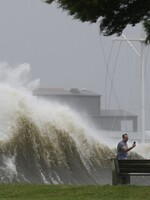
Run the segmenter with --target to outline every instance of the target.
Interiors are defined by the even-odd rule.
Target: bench
[[[150,161],[149,159],[133,160],[118,160],[115,158],[116,159],[112,159],[112,185],[125,184],[130,184],[130,176],[150,176]]]

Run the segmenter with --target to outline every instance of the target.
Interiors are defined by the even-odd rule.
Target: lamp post
[[[140,58],[141,64],[140,62],[141,68],[141,129],[142,143],[145,143],[145,60],[144,55],[145,43],[145,39],[141,38],[138,39],[134,38],[126,38],[126,37],[123,33],[122,35],[124,38],[114,38],[114,40],[126,41],[134,51]],[[141,46],[141,51],[140,54],[132,44],[130,41],[135,41],[140,42]]]

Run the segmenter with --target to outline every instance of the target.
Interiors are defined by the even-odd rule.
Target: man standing
[[[132,150],[136,145],[135,141],[131,147],[128,147],[127,143],[128,139],[128,134],[126,133],[122,135],[122,141],[119,142],[117,148],[117,159],[120,160],[126,160],[128,155],[128,151]]]

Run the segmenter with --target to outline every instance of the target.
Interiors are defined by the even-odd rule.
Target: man
[[[122,141],[119,142],[117,148],[117,159],[120,160],[126,160],[128,155],[128,151],[132,150],[136,145],[135,141],[131,147],[128,147],[127,143],[128,139],[128,134],[126,133],[122,135]]]

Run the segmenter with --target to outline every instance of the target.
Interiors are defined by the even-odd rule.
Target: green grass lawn
[[[150,187],[148,186],[136,186],[132,185],[124,186],[112,186],[108,185],[88,186],[82,186],[54,185],[44,185],[24,184],[0,184],[0,200],[16,200],[20,199],[21,200],[49,200],[47,199],[56,200],[150,200]]]

